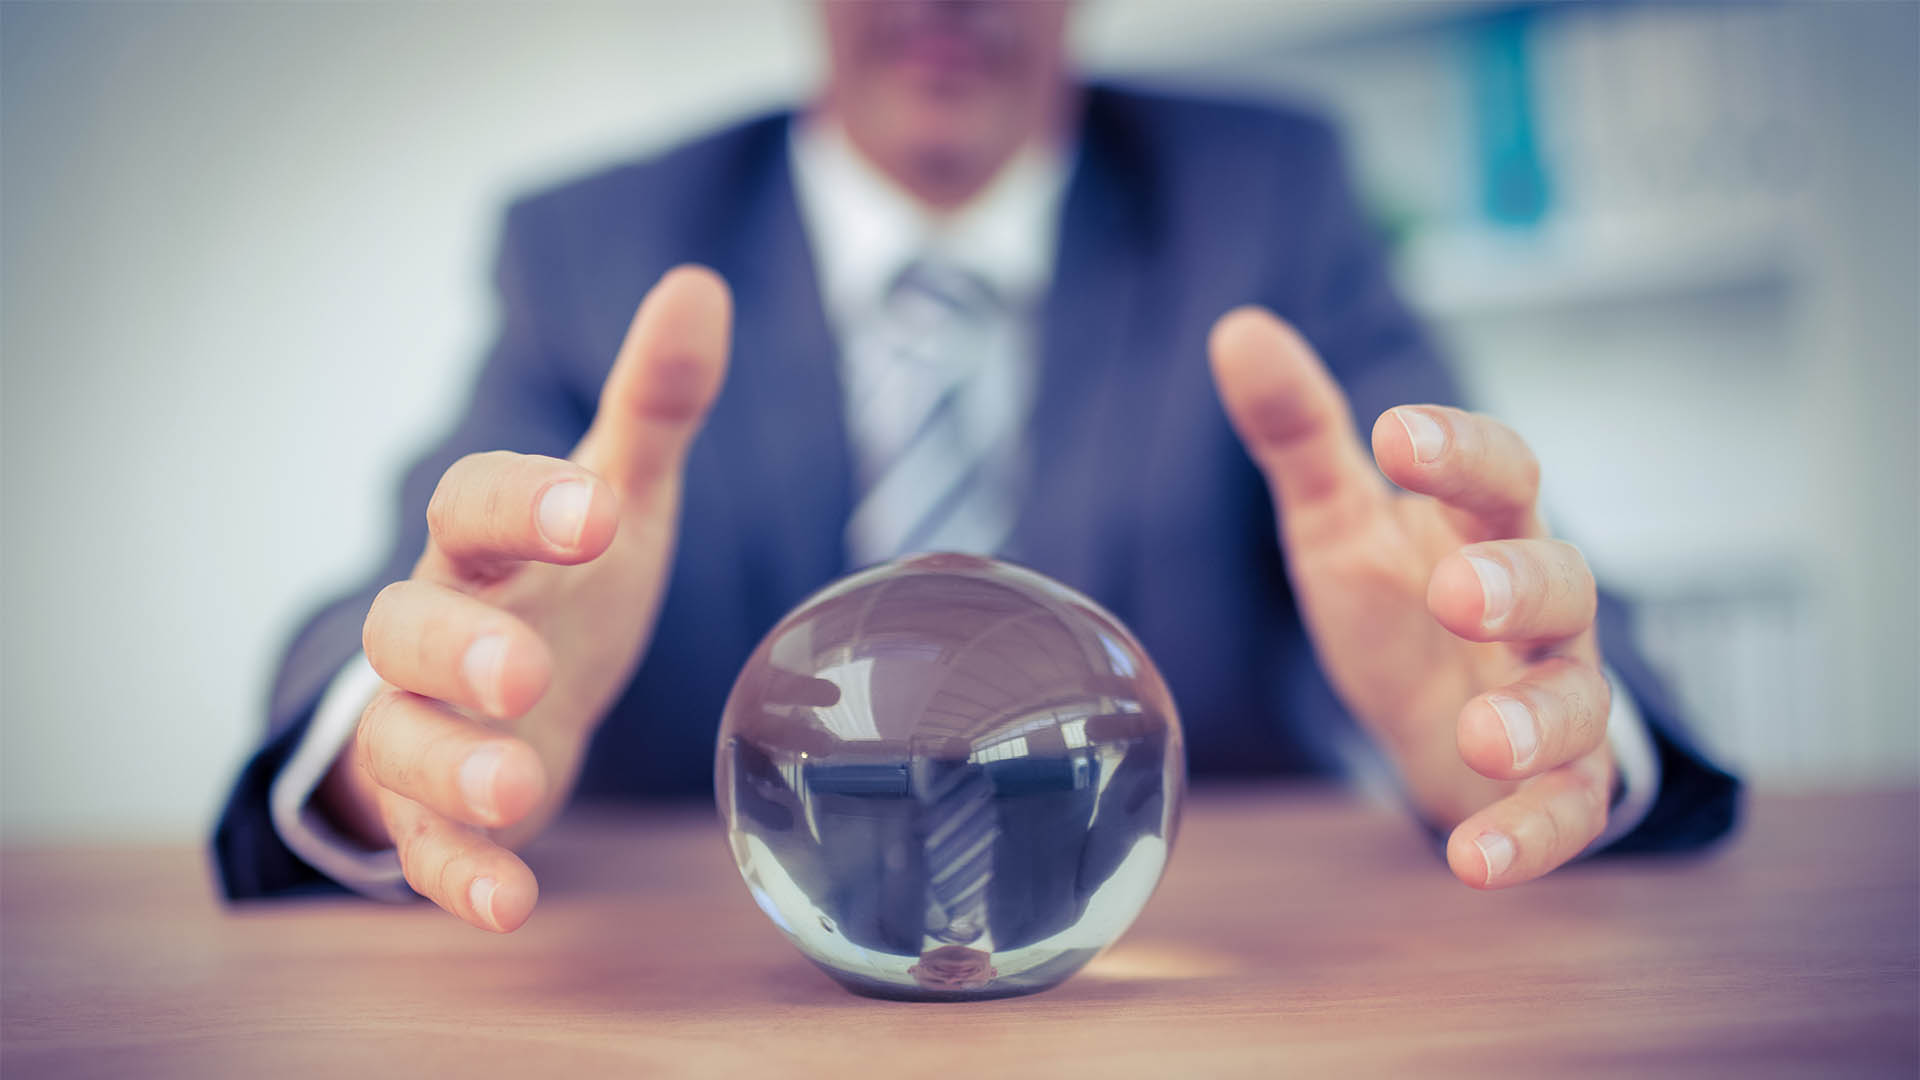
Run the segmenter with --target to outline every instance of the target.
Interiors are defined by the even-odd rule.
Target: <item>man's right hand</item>
[[[524,923],[538,898],[535,876],[511,850],[534,835],[565,802],[594,729],[631,677],[651,635],[672,559],[687,449],[723,382],[731,323],[731,299],[720,277],[701,267],[670,270],[642,301],[606,381],[592,426],[567,460],[498,452],[463,457],[444,473],[427,509],[430,539],[411,577],[380,592],[362,629],[365,655],[385,682],[317,796],[334,820],[374,848],[394,847],[411,888],[474,926],[504,933]]]

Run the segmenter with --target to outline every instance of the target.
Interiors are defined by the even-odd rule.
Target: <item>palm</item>
[[[1384,733],[1403,725],[1445,726],[1471,696],[1516,678],[1525,663],[1510,644],[1468,642],[1447,631],[1427,609],[1428,581],[1441,560],[1477,538],[1461,534],[1432,498],[1380,491],[1376,508],[1340,534],[1282,539],[1294,592],[1323,668],[1344,703],[1366,729]]]
[[[550,682],[537,704],[510,724],[513,731],[534,746],[557,789],[566,790],[593,728],[628,682],[651,636],[671,555],[674,506],[643,505],[643,499],[622,500],[617,530],[609,547],[590,563],[574,566],[524,562],[496,579],[471,582],[469,587],[478,598],[525,621],[546,643],[553,657]],[[538,831],[547,816],[541,813],[503,837],[510,843]],[[591,461],[576,451],[575,461],[592,469]]]

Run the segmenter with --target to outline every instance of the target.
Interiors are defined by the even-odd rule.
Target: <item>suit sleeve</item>
[[[1295,137],[1283,158],[1312,173],[1303,185],[1313,206],[1311,226],[1294,267],[1284,309],[1321,354],[1348,394],[1362,438],[1375,418],[1392,406],[1409,403],[1461,404],[1461,394],[1417,317],[1398,295],[1385,252],[1359,204],[1336,137],[1327,125],[1311,124]],[[1630,609],[1620,598],[1602,588],[1597,623],[1602,655],[1644,718],[1658,762],[1659,787],[1644,820],[1605,850],[1616,853],[1682,850],[1707,845],[1729,832],[1737,816],[1739,781],[1709,761],[1689,738],[1679,705],[1632,640]]]
[[[268,800],[272,783],[296,748],[326,687],[360,649],[361,627],[374,595],[383,585],[408,576],[426,541],[425,507],[440,477],[453,462],[470,453],[499,449],[559,456],[568,453],[589,421],[593,402],[566,383],[558,336],[545,325],[558,315],[542,295],[554,296],[561,270],[547,245],[559,231],[536,226],[534,205],[522,202],[508,211],[493,274],[500,313],[500,328],[455,428],[411,464],[399,489],[394,540],[384,564],[360,587],[324,606],[309,618],[290,643],[279,666],[268,705],[266,734],[239,774],[217,825],[211,847],[226,897],[233,900],[335,888],[285,846],[273,826]]]

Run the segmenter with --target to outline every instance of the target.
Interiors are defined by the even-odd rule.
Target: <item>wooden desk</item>
[[[1739,840],[1706,858],[1586,864],[1510,894],[1482,895],[1456,885],[1399,816],[1328,791],[1206,793],[1192,801],[1166,882],[1126,941],[1062,987],[1039,996],[977,1004],[904,1004],[853,998],[798,957],[749,901],[709,814],[690,811],[565,826],[528,856],[545,883],[540,909],[522,932],[500,939],[464,927],[426,906],[391,908],[343,898],[223,909],[215,902],[204,856],[188,849],[8,849],[0,859],[0,1028],[5,1076],[255,1077],[680,1075],[1055,1076],[1542,1072],[1913,1075],[1920,1058],[1920,797],[1916,793],[1756,799]]]

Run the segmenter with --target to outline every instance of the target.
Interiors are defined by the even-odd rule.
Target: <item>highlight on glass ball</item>
[[[1048,989],[1072,975],[1124,932],[1151,896],[1169,856],[1185,786],[1184,750],[1176,708],[1151,659],[1116,618],[1076,591],[1023,567],[971,555],[912,556],[849,576],[811,597],[774,627],[746,663],[726,704],[716,754],[716,795],[737,864],[757,904],[802,953],[854,992],[883,997],[946,1000],[1000,997]]]

